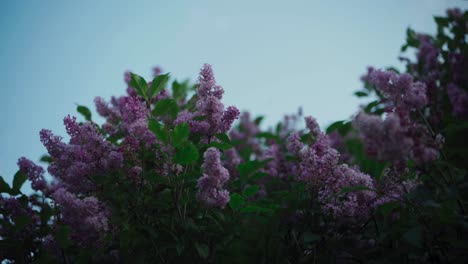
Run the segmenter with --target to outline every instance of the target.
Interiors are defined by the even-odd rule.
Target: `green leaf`
[[[14,218],[15,226],[18,228],[16,229],[21,229],[25,227],[27,225],[32,222],[32,220],[30,216],[26,215],[20,215]]]
[[[215,142],[211,142],[205,146],[208,148],[211,147],[215,147],[215,148],[223,150],[227,150],[233,148],[233,146],[229,144],[225,143]]]
[[[185,99],[187,95],[187,91],[188,81],[182,82],[184,83],[180,83],[175,80],[172,83],[172,94],[174,99],[178,100]]]
[[[237,210],[242,207],[242,206],[245,202],[245,200],[241,195],[237,193],[234,193],[230,195],[230,198],[229,205],[233,210]]]
[[[369,95],[367,92],[362,91],[358,91],[353,94],[356,95],[358,97],[365,97]]]
[[[72,243],[69,238],[70,231],[71,229],[67,226],[59,226],[56,230],[55,234],[55,238],[58,243],[62,248],[66,248],[72,245]]]
[[[246,162],[238,165],[238,170],[240,174],[241,178],[245,179],[253,173],[259,169],[265,166],[271,159],[267,159],[269,160],[259,161],[258,160],[248,161]]]
[[[183,123],[178,125],[177,125],[171,133],[171,142],[174,147],[178,147],[180,146],[187,141],[190,133],[189,127],[187,123]]]
[[[165,87],[167,82],[169,79],[169,73],[165,74],[156,76],[153,80],[150,87],[150,98],[152,98],[159,94],[164,88]]]
[[[345,121],[337,121],[333,123],[328,126],[326,130],[326,133],[329,134],[334,131],[338,129],[342,126],[343,126],[343,125]]]
[[[395,209],[399,207],[399,203],[395,202],[387,202],[389,203],[385,203],[379,206],[378,209],[383,215],[385,217],[386,217]]]
[[[171,99],[161,99],[156,103],[155,107],[151,113],[155,116],[162,116],[168,114],[174,119],[176,118],[179,111],[179,108],[175,100]]]
[[[183,254],[184,248],[185,246],[183,241],[181,240],[177,242],[176,247],[177,256],[181,256],[182,252]]]
[[[310,232],[305,232],[303,235],[303,239],[305,243],[311,243],[317,241],[321,239],[321,236],[318,235]]]
[[[220,133],[215,135],[217,139],[219,139],[221,142],[229,144],[232,144],[230,138],[229,140],[229,136],[227,134],[223,133]]]
[[[408,230],[403,236],[404,239],[410,244],[416,247],[421,247],[421,243],[422,239],[421,232],[422,231],[420,226],[416,226]]]
[[[275,211],[272,209],[254,205],[248,205],[240,209],[240,212],[243,213],[272,213]]]
[[[84,120],[91,121],[92,116],[91,112],[86,106],[78,105],[77,108],[78,113],[79,113],[86,119]]]
[[[443,27],[447,27],[449,24],[449,18],[446,17],[434,16],[434,19],[438,26]]]
[[[184,165],[192,164],[196,162],[198,160],[199,156],[198,150],[195,145],[191,142],[190,141],[186,141],[186,142],[176,149],[176,153],[174,157],[174,162]]]
[[[42,223],[47,223],[49,220],[53,213],[53,211],[51,207],[46,203],[44,203],[42,207],[42,209],[40,213],[40,216]]]
[[[364,110],[366,113],[370,113],[375,112],[378,108],[379,104],[380,106],[380,101],[374,101],[370,103],[364,108]]]
[[[19,170],[18,171],[15,175],[13,180],[13,184],[12,189],[15,194],[19,194],[22,186],[28,178],[28,176]]]
[[[260,189],[258,185],[251,185],[247,187],[243,192],[244,196],[249,197],[255,195],[259,190]]]
[[[417,35],[415,31],[410,28],[408,28],[407,31],[407,45],[411,47],[418,47],[419,45],[419,40],[417,39]]]
[[[143,173],[143,177],[150,182],[165,185],[169,185],[170,183],[168,177],[160,175],[153,171],[150,171],[146,173]]]
[[[258,127],[263,120],[265,118],[263,116],[259,116],[254,119],[254,122]]]
[[[193,120],[198,121],[202,121],[206,120],[206,116],[195,116],[194,118],[193,116]]]
[[[255,137],[260,138],[271,139],[275,139],[275,140],[279,139],[278,136],[277,136],[270,132],[260,132],[255,135]]]
[[[344,187],[341,191],[340,193],[344,194],[345,193],[360,191],[374,191],[370,188],[365,186],[354,186],[350,187]]]
[[[149,119],[148,124],[149,129],[154,133],[158,140],[159,140],[165,144],[169,143],[168,142],[169,136],[165,128],[157,121],[153,119]]]
[[[11,189],[8,183],[6,182],[5,181],[1,175],[0,177],[0,193],[9,193],[9,194],[11,193]]]
[[[54,162],[53,161],[53,158],[51,156],[47,155],[43,155],[40,159],[41,162],[50,163]]]
[[[264,172],[256,172],[251,176],[249,178],[250,182],[251,181],[262,178],[269,176],[269,174]]]
[[[209,257],[209,248],[206,244],[202,243],[195,242],[195,244],[194,245],[198,253],[201,258],[205,259]]]
[[[146,99],[148,98],[147,92],[148,88],[148,85],[144,78],[136,74],[132,73],[130,73],[131,77],[131,81],[130,83],[132,87],[134,87],[138,95],[139,95]]]

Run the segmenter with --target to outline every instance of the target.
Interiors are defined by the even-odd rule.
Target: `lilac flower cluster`
[[[210,136],[220,133],[227,132],[230,128],[235,119],[237,119],[240,113],[236,107],[230,106],[225,110],[221,101],[224,91],[222,87],[216,84],[213,71],[211,65],[205,64],[201,70],[199,77],[199,85],[197,89],[197,93],[198,99],[196,105],[197,110],[194,114],[186,110],[180,113],[174,123],[179,124],[184,122],[188,123],[192,132],[203,134]],[[204,120],[196,120],[197,117],[200,117]]]
[[[289,166],[286,159],[284,152],[282,150],[280,145],[276,143],[272,143],[263,153],[261,157],[262,160],[270,160],[265,166],[263,171],[273,177],[286,178],[289,172]]]
[[[128,97],[126,101],[124,107],[121,108],[122,122],[120,129],[126,135],[125,139],[126,143],[131,142],[138,142],[142,144],[146,149],[150,149],[153,144],[157,143],[157,140],[155,136],[149,129],[148,124],[148,120],[149,110],[139,98],[135,97]],[[139,150],[138,146],[135,150]]]
[[[440,65],[439,58],[440,52],[433,40],[430,36],[422,34],[418,34],[418,39],[420,43],[419,49],[416,55],[419,61],[423,66],[423,70],[425,74],[425,78],[437,78],[440,73],[439,68],[440,70]]]
[[[361,172],[356,168],[352,168],[345,164],[339,164],[339,154],[335,149],[330,146],[330,141],[327,135],[320,131],[320,128],[313,118],[306,116],[306,123],[311,135],[315,138],[315,142],[311,145],[302,143],[298,132],[291,134],[288,138],[287,147],[290,152],[299,158],[299,163],[291,170],[295,173],[295,177],[298,181],[308,183],[313,189],[317,191],[319,200],[322,204],[322,208],[328,215],[332,216],[340,221],[351,222],[363,219],[367,217],[371,211],[371,203],[375,199],[376,195],[373,189],[375,189],[375,183],[370,176]],[[359,187],[369,188],[366,190],[359,190],[342,194],[341,191],[345,188]]]
[[[23,157],[18,160],[18,165],[21,171],[26,174],[31,182],[32,189],[36,191],[46,191],[47,184],[44,178],[44,169],[40,166],[36,165],[35,163],[28,159],[24,157]]]
[[[401,202],[403,195],[408,193],[421,184],[417,179],[406,179],[402,176],[408,172],[408,169],[398,170],[394,168],[387,168],[384,172],[382,178],[378,187],[381,194],[373,203],[374,207],[390,202],[397,201]]]
[[[452,83],[451,83],[447,85],[447,94],[451,103],[453,107],[453,111],[455,115],[464,119],[468,119],[468,92],[464,91],[454,84]]]
[[[361,111],[354,119],[354,125],[359,131],[361,137],[365,144],[368,154],[375,157],[379,160],[383,160],[393,162],[397,162],[406,160],[414,143],[412,139],[407,135],[408,129],[406,126],[402,126],[399,118],[397,114],[393,113],[388,114],[386,118],[384,119],[376,115],[371,115]]]
[[[240,120],[238,129],[234,129],[230,131],[230,135],[231,139],[240,142],[236,147],[236,151],[240,153],[246,150],[252,150],[257,156],[262,152],[261,145],[259,139],[255,137],[260,131],[259,127],[255,123],[252,119],[249,112],[243,112],[240,117]]]
[[[24,159],[19,160],[20,168],[29,176],[33,183],[33,188],[42,190],[54,200],[61,207],[62,221],[73,229],[69,237],[79,244],[86,245],[99,238],[103,231],[108,229],[108,214],[104,206],[98,199],[91,195],[96,189],[93,177],[110,174],[122,168],[123,160],[123,155],[116,147],[100,135],[95,125],[91,123],[78,124],[75,117],[66,116],[64,120],[66,130],[70,137],[69,145],[63,142],[61,137],[53,135],[50,130],[42,130],[40,134],[41,140],[47,149],[53,161],[47,169],[56,181],[45,190],[42,176],[43,170]]]
[[[367,79],[378,90],[382,93],[387,101],[387,105],[392,108],[395,108],[398,113],[407,113],[413,110],[423,108],[428,102],[425,83],[419,82],[415,82],[410,74],[398,74],[392,71],[372,70]]]
[[[398,166],[405,166],[407,160],[410,158],[414,160],[419,164],[429,163],[437,159],[439,156],[440,147],[425,126],[415,123],[408,123],[407,120],[401,118],[395,113],[388,114],[385,118],[375,115],[368,114],[362,111],[354,117],[353,123],[354,127],[359,130],[359,134],[365,145],[368,154],[373,157],[381,161],[386,161]]]
[[[8,228],[8,226],[0,225],[0,237],[5,238],[10,237],[20,241],[28,241],[35,242],[41,238],[39,237],[34,237],[37,236],[36,227],[39,226],[41,221],[37,214],[36,215],[29,205],[29,200],[27,206],[23,205],[19,198],[11,197],[5,197],[0,194],[0,207],[2,210],[2,220],[9,223],[13,223],[16,219],[24,217],[31,219],[30,223],[28,223],[23,229],[16,232],[12,229]],[[0,256],[4,256],[6,252],[4,252],[4,247],[0,247]],[[32,201],[35,198],[31,198]]]
[[[88,246],[88,244],[95,244],[100,238],[101,233],[109,230],[109,223],[108,223],[110,215],[108,211],[103,204],[95,196],[89,196],[82,199],[75,194],[71,193],[67,189],[62,187],[57,189],[52,195],[52,197],[56,203],[60,205],[62,220],[64,223],[73,228],[73,232],[70,237],[77,243],[83,246]]]
[[[224,208],[230,199],[228,190],[223,189],[223,185],[228,181],[230,176],[228,171],[222,164],[220,157],[220,153],[217,149],[213,148],[208,148],[204,154],[204,162],[202,166],[204,172],[202,176],[198,181],[198,185],[199,191],[197,196],[199,200],[209,207],[213,207]]]
[[[80,193],[85,193],[94,190],[95,187],[93,183],[92,176],[105,174],[121,168],[123,159],[122,155],[114,145],[113,145],[100,135],[95,125],[91,123],[86,123],[80,126],[76,121],[76,117],[67,116],[64,120],[67,132],[70,136],[70,144],[63,143],[61,137],[56,136],[49,130],[42,130],[40,133],[41,140],[47,149],[54,162],[48,168],[49,173],[57,179],[68,189],[73,192]]]

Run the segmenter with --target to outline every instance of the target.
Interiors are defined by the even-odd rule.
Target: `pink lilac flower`
[[[198,187],[199,191],[197,195],[197,198],[208,207],[213,207],[224,208],[229,201],[229,193],[227,190],[223,189],[223,185],[229,180],[229,173],[227,169],[223,167],[220,158],[220,153],[217,149],[213,148],[208,148],[204,154],[204,163],[202,164],[202,168],[204,172],[202,176],[198,181]]]
[[[346,222],[352,222],[365,220],[369,215],[372,201],[375,199],[376,195],[374,189],[375,183],[370,176],[350,167],[345,164],[341,164],[332,168],[333,171],[331,175],[324,180],[322,187],[319,188],[319,199],[324,203],[323,208],[327,213],[338,218],[339,221]],[[355,187],[364,187],[370,190],[351,191],[346,193],[339,193],[346,187],[350,188]]]
[[[129,96],[137,96],[137,95],[136,91],[134,87],[131,87],[131,71],[125,71],[124,76],[124,81],[126,82],[127,86],[127,87],[126,91]]]
[[[229,106],[225,111],[223,114],[222,120],[222,124],[221,131],[225,131],[224,132],[228,131],[231,127],[233,122],[239,117],[240,113],[240,112],[237,108],[233,106]]]
[[[465,53],[453,52],[449,52],[447,58],[448,56],[447,61],[449,65],[450,69],[448,73],[449,73],[452,82],[456,85],[460,87],[466,86],[468,82],[468,55]]]
[[[120,111],[117,109],[113,107],[109,106],[109,105],[105,100],[100,97],[96,97],[94,101],[95,103],[96,109],[99,115],[106,118],[107,122],[111,124],[116,124],[119,120],[121,117]]]
[[[177,124],[184,122],[188,123],[192,132],[197,133],[205,134],[208,136],[212,136],[218,133],[225,133],[230,129],[234,120],[238,118],[239,114],[239,110],[235,106],[230,106],[225,110],[221,101],[224,91],[222,87],[216,84],[211,65],[205,64],[201,70],[199,77],[199,84],[196,92],[197,92],[198,99],[196,105],[196,110],[193,114],[187,110],[180,112],[175,122]],[[194,119],[201,116],[204,120],[196,120]]]
[[[404,179],[403,174],[407,173],[407,169],[401,171],[394,168],[387,168],[384,172],[380,183],[378,187],[380,195],[373,201],[372,206],[375,208],[383,204],[394,201],[401,201],[403,195],[408,193],[421,183],[416,179]]]
[[[312,116],[308,116],[306,117],[305,118],[306,126],[310,131],[311,135],[312,135],[315,137],[319,135],[321,133],[320,128],[315,118],[311,117]]]
[[[440,64],[438,60],[439,54],[439,50],[429,35],[418,34],[418,39],[420,43],[417,53],[417,57],[418,61],[422,64],[426,75],[430,75],[437,74],[439,70]]]
[[[240,117],[240,121],[237,128],[230,130],[230,135],[231,139],[240,143],[236,145],[236,150],[240,153],[246,150],[251,150],[257,155],[261,155],[262,151],[259,139],[255,137],[260,131],[259,127],[255,123],[252,119],[249,112],[243,112]]]
[[[96,242],[102,232],[109,231],[109,221],[108,223],[109,213],[102,203],[95,197],[91,196],[80,199],[79,197],[63,188],[58,188],[52,195],[54,201],[60,205],[60,209],[63,221],[74,230],[71,235],[72,239],[78,243],[84,245]]]
[[[451,9],[447,9],[446,12],[447,16],[451,18],[457,19],[462,17],[463,15],[462,11],[458,8],[449,8]]]
[[[46,182],[43,175],[44,175],[44,169],[25,157],[23,157],[18,160],[18,165],[21,171],[27,175],[29,180],[32,182],[32,189],[37,191],[41,191],[45,190],[46,186]]]
[[[401,125],[399,116],[394,113],[389,113],[385,119],[375,115],[370,115],[364,112],[360,112],[353,120],[353,125],[358,129],[360,136],[364,143],[368,154],[380,160],[395,162],[406,160],[414,143],[413,139],[407,135],[408,128]]]
[[[375,183],[370,176],[361,172],[356,168],[352,168],[345,164],[339,164],[340,155],[336,149],[332,148],[328,136],[321,132],[315,123],[311,122],[312,118],[306,118],[306,122],[309,123],[309,129],[317,133],[315,142],[311,145],[304,144],[300,140],[299,132],[293,133],[288,137],[287,147],[290,152],[298,157],[299,161],[291,172],[295,172],[295,177],[297,181],[308,183],[312,188],[318,192],[318,198],[322,205],[322,208],[326,214],[334,217],[339,222],[350,222],[362,220],[369,215],[371,202],[375,197]],[[342,194],[341,191],[347,187],[364,187],[370,190],[360,190],[349,192]]]
[[[95,125],[91,123],[87,123],[80,125],[76,122],[76,118],[67,116],[64,120],[67,132],[70,136],[70,140],[69,144],[62,143],[61,138],[53,135],[51,131],[47,130],[40,131],[41,140],[46,147],[53,161],[48,168],[49,173],[61,180],[70,190],[78,192],[87,192],[94,188],[91,177],[95,175],[101,175],[119,169],[123,161],[123,155],[118,151],[114,145],[104,139],[99,133]]]
[[[224,112],[224,107],[221,101],[224,91],[221,86],[217,85],[214,76],[211,66],[209,64],[205,64],[201,70],[199,77],[199,86],[197,90],[198,99],[197,104],[197,109],[196,116],[204,116],[206,121],[210,124],[209,134],[213,135],[217,133],[225,132],[229,130],[234,119],[237,119],[239,112],[235,107],[231,106]]]
[[[156,77],[161,74],[163,70],[162,69],[160,66],[155,66],[155,68],[154,66],[152,70],[153,74],[153,77]]]
[[[33,211],[30,205],[23,205],[19,198],[11,197],[5,197],[0,194],[0,207],[2,211],[2,221],[9,223],[15,223],[15,220],[21,217],[25,217],[31,221],[21,228],[9,228],[8,225],[0,224],[0,237],[4,238],[8,238],[20,241],[25,240],[30,240],[37,239],[36,227],[40,225],[41,221],[37,214]],[[0,256],[4,256],[3,247],[0,247]]]
[[[285,178],[288,174],[288,166],[286,158],[279,145],[273,142],[264,152],[261,159],[266,160],[271,159],[265,166],[263,171],[273,177]]]
[[[237,178],[239,175],[238,168],[237,170],[238,165],[242,162],[242,159],[235,148],[232,148],[225,151],[224,152],[225,160],[224,162],[225,166],[228,170],[231,177],[232,178]]]
[[[468,118],[468,93],[452,83],[451,83],[447,85],[447,94],[452,104],[453,112],[456,116],[464,118]]]
[[[208,132],[210,128],[210,124],[206,121],[202,120],[194,120],[195,114],[193,113],[188,110],[180,111],[177,117],[175,121],[174,119],[174,125],[178,125],[183,123],[187,123],[189,126],[191,132],[193,133],[204,134],[208,133]]]
[[[372,70],[367,78],[371,84],[384,95],[385,98],[389,107],[396,107],[399,112],[406,112],[423,107],[428,103],[425,84],[421,82],[414,82],[412,76],[405,73],[400,75],[392,71]]]

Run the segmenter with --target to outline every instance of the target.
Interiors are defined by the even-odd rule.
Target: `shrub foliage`
[[[0,258],[7,261],[49,263],[129,262],[186,263],[460,263],[468,261],[468,158],[468,53],[467,38],[468,12],[450,8],[445,17],[435,17],[437,36],[421,34],[409,29],[402,52],[415,51],[414,59],[401,57],[407,68],[402,74],[395,69],[370,69],[362,78],[365,87],[354,95],[371,99],[351,119],[335,122],[322,132],[314,118],[299,113],[286,116],[275,128],[261,129],[262,116],[253,118],[248,112],[240,113],[235,106],[225,107],[222,102],[224,89],[216,83],[211,65],[203,65],[197,84],[173,80],[156,67],[151,83],[135,73],[126,72],[127,94],[107,101],[99,97],[95,98],[96,112],[106,120],[101,126],[93,121],[92,112],[86,106],[77,106],[83,120],[68,115],[64,120],[69,142],[45,129],[39,133],[48,154],[41,157],[53,181],[46,181],[44,168],[23,157],[18,160],[19,169],[10,185],[0,177]],[[27,180],[35,191],[31,194],[22,193],[21,188]]]

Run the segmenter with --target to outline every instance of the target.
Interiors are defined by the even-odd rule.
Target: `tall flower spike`
[[[18,160],[18,165],[21,171],[27,175],[29,179],[32,183],[32,188],[37,191],[41,191],[45,190],[46,186],[46,182],[43,175],[44,175],[44,169],[25,157],[23,157]]]
[[[223,189],[223,185],[229,180],[229,173],[227,169],[223,167],[220,158],[220,152],[216,149],[211,147],[206,150],[204,154],[204,162],[202,166],[204,170],[203,176],[198,180],[198,185],[199,191],[197,197],[204,204],[209,207],[213,207],[224,208],[229,201],[229,192]]]
[[[197,95],[198,99],[196,105],[196,112],[193,114],[187,111],[180,112],[176,120],[176,123],[184,122],[188,123],[192,132],[205,134],[208,136],[212,136],[218,133],[223,133],[229,130],[234,120],[238,118],[239,114],[239,110],[235,107],[231,106],[224,110],[224,106],[221,101],[224,91],[222,87],[216,84],[212,68],[209,64],[205,64],[200,72],[199,79],[199,84],[197,90]],[[200,117],[200,116],[205,118],[201,121],[193,119],[196,117]]]

